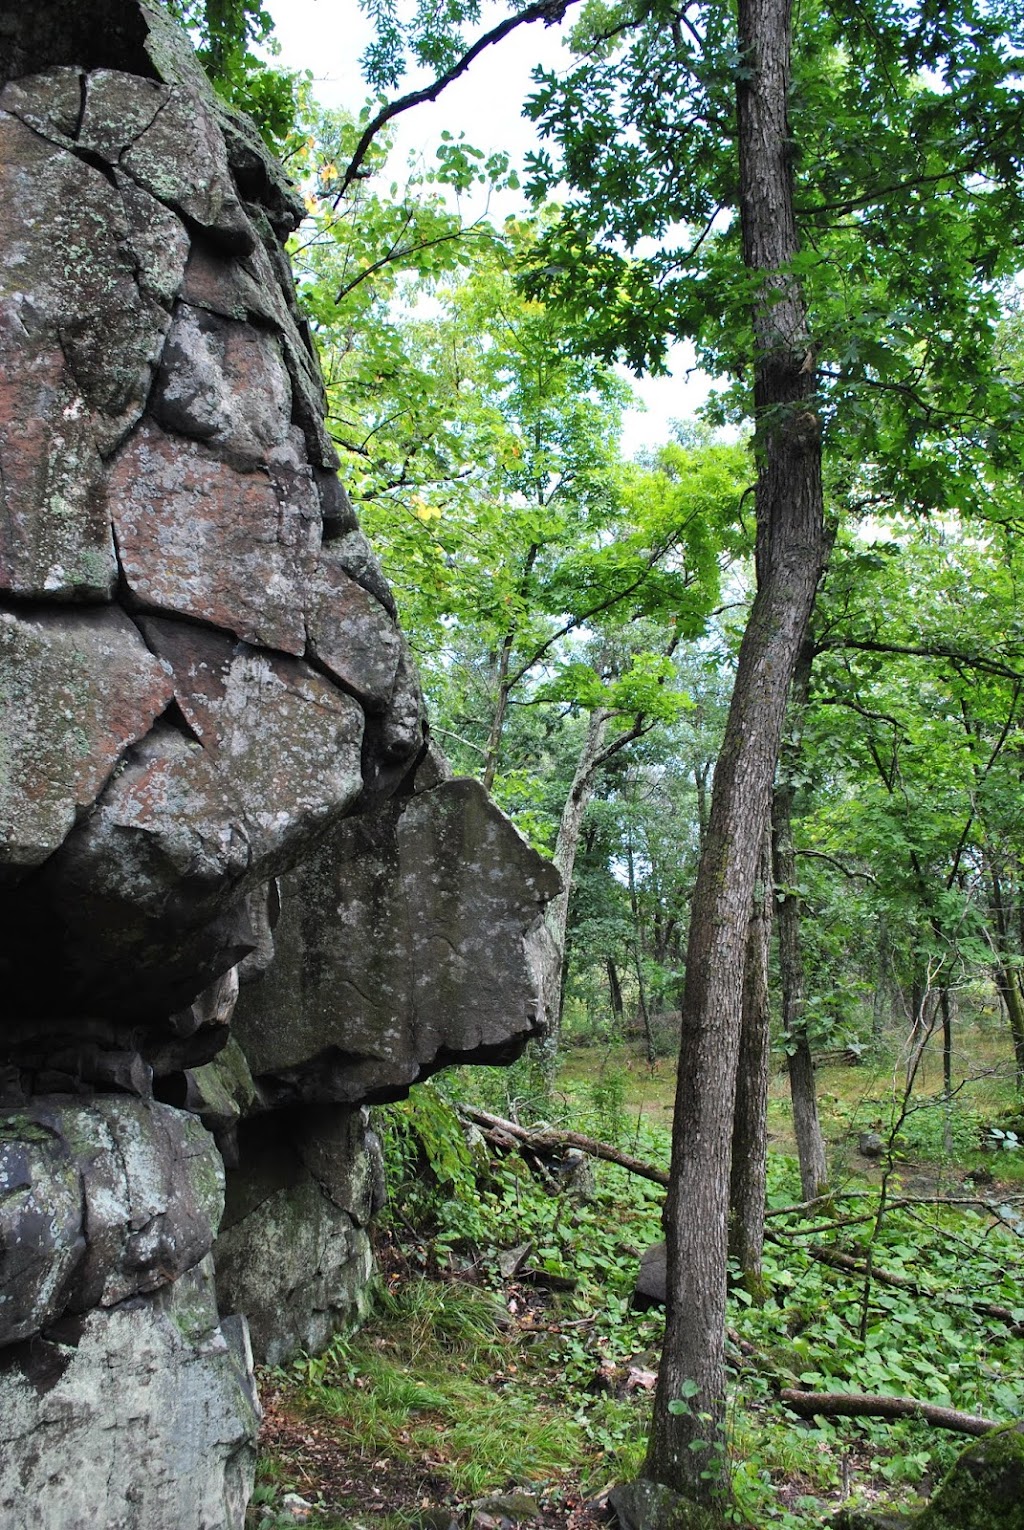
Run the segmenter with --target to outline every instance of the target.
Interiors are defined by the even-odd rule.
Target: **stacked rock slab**
[[[185,41],[151,0],[0,0],[0,920],[0,1524],[66,1530],[102,1524],[122,1530],[240,1527],[250,1487],[258,1412],[247,1317],[261,1357],[318,1349],[359,1310],[370,1261],[367,1226],[384,1188],[367,1109],[451,1061],[509,1059],[538,1026],[544,907],[557,881],[471,782],[453,782],[428,740],[415,672],[388,589],[338,480],[319,372],[282,245],[304,210],[250,125],[218,104]]]

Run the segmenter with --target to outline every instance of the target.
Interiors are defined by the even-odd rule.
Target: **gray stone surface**
[[[62,844],[80,814],[97,799],[128,747],[148,732],[173,695],[170,678],[162,664],[148,652],[137,628],[119,611],[108,609],[59,615],[51,611],[24,614],[0,611],[0,876],[12,876],[41,864]]]
[[[299,858],[328,824],[351,807],[361,789],[362,714],[357,704],[299,661],[234,645],[212,633],[181,627],[179,647],[153,625],[146,630],[173,667],[175,692],[193,737],[165,723],[151,730],[109,786],[97,808],[46,867],[51,904],[61,920],[66,961],[79,1003],[105,1001],[118,1013],[141,1006],[154,1013],[164,992],[173,1011],[194,973],[193,991],[217,976],[217,964],[234,965],[252,947],[236,921],[222,940],[214,925],[225,906]]]
[[[665,1306],[667,1287],[667,1249],[664,1241],[659,1241],[649,1247],[643,1254],[634,1292],[634,1305],[643,1310],[655,1305]]]
[[[373,1164],[363,1149],[364,1120],[361,1111],[336,1108],[253,1122],[240,1144],[244,1170],[229,1175],[227,1209],[215,1250],[218,1291],[222,1305],[247,1313],[256,1358],[271,1365],[283,1362],[300,1349],[314,1354],[323,1350],[335,1333],[354,1324],[365,1311],[367,1282],[372,1262],[366,1225],[372,1208]]]
[[[146,422],[126,444],[112,464],[108,489],[121,561],[128,584],[144,606],[187,616],[227,629],[248,642],[300,656],[305,650],[304,590],[314,571],[319,545],[319,509],[313,481],[295,473],[278,478],[252,458],[231,464],[200,442],[186,442]]]
[[[524,842],[476,783],[459,779],[394,804],[372,821],[343,822],[299,869],[282,880],[282,915],[275,932],[276,960],[264,978],[242,988],[233,1026],[255,1077],[268,1100],[313,1099],[344,1102],[395,1097],[440,1066],[469,1058],[508,1060],[540,1026],[535,965],[545,935],[540,911],[558,886],[557,872]]]
[[[0,1347],[31,1337],[67,1313],[80,1313],[96,1306],[108,1307],[172,1282],[208,1254],[223,1208],[223,1170],[212,1140],[194,1115],[153,1102],[108,1095],[88,1102],[37,1098],[21,1110],[0,1113]]]
[[[243,1324],[218,1321],[210,1260],[206,1260],[152,1296],[136,1298],[53,1327],[43,1338],[0,1351],[0,1523],[12,1530],[205,1530],[241,1530],[253,1479],[259,1411],[250,1367],[246,1363]]]

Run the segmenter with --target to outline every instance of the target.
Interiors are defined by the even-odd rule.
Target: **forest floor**
[[[321,1356],[261,1375],[264,1420],[260,1474],[249,1521],[254,1530],[304,1523],[319,1530],[498,1530],[519,1522],[543,1530],[594,1530],[607,1520],[606,1493],[640,1469],[660,1339],[661,1315],[633,1311],[630,1298],[639,1253],[660,1235],[660,1192],[623,1171],[600,1164],[595,1195],[581,1200],[540,1181],[515,1155],[454,1166],[433,1086],[425,1099],[389,1109],[389,1162],[397,1165],[390,1216],[379,1231],[376,1303],[365,1327]],[[898,1060],[826,1063],[819,1073],[822,1115],[840,1195],[831,1236],[815,1221],[774,1220],[765,1265],[771,1296],[762,1309],[732,1300],[730,1318],[744,1351],[730,1345],[733,1393],[732,1446],[741,1523],[784,1530],[826,1525],[842,1503],[907,1507],[920,1501],[965,1442],[914,1421],[798,1420],[777,1402],[780,1384],[913,1396],[1001,1419],[1024,1416],[1024,1378],[1019,1341],[969,1311],[977,1295],[1024,1314],[1024,1151],[979,1152],[989,1122],[1006,1121],[1013,1081],[1002,1036],[985,1027],[966,1039],[954,1110],[937,1108],[937,1058],[919,1079],[920,1105],[894,1148],[893,1190],[908,1204],[872,1231],[879,1167],[856,1150],[861,1130],[886,1130]],[[666,1161],[674,1079],[666,1062],[653,1068],[622,1047],[571,1051],[560,1079],[564,1121],[654,1161]],[[777,1213],[796,1198],[784,1075],[772,1083],[770,1201]],[[868,1237],[879,1267],[922,1283],[919,1297],[842,1276],[814,1261],[810,1237],[862,1259]],[[527,1079],[496,1072],[485,1107],[513,1112]]]

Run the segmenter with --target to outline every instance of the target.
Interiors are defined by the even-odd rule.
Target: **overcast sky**
[[[484,152],[507,151],[518,168],[536,140],[532,124],[522,117],[522,104],[531,91],[531,70],[538,64],[557,69],[568,57],[560,42],[563,29],[536,23],[521,27],[477,59],[466,74],[447,88],[437,102],[420,105],[396,119],[397,141],[392,163],[397,177],[412,155],[431,159],[444,131],[464,134],[468,143]],[[265,0],[273,17],[284,66],[313,72],[317,97],[327,106],[342,106],[356,114],[369,94],[359,71],[359,58],[371,36],[371,28],[355,0]],[[646,410],[627,413],[622,446],[627,456],[645,447],[655,447],[669,440],[669,420],[690,415],[707,394],[708,382],[702,375],[686,381],[687,353],[679,346],[672,351],[676,377],[631,381]],[[491,213],[524,212],[526,208],[511,197]],[[402,88],[413,89],[425,82],[417,78]]]

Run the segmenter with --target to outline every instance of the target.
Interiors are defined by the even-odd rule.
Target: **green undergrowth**
[[[467,1086],[462,1078],[414,1089],[411,1099],[382,1113],[393,1196],[382,1230],[382,1276],[368,1325],[318,1358],[301,1360],[278,1380],[293,1407],[330,1428],[366,1461],[388,1460],[431,1471],[456,1503],[511,1488],[590,1494],[636,1475],[642,1464],[663,1320],[633,1309],[631,1299],[640,1254],[661,1236],[661,1190],[613,1165],[596,1163],[592,1193],[580,1195],[552,1157],[529,1165],[518,1152],[498,1150],[459,1120],[451,1100]],[[730,1298],[730,1452],[739,1523],[790,1530],[821,1525],[840,1504],[913,1507],[950,1465],[964,1441],[915,1421],[797,1419],[778,1399],[781,1387],[896,1394],[1008,1421],[1024,1413],[1023,1347],[1011,1328],[1024,1320],[1023,1205],[1004,1190],[960,1190],[957,1200],[990,1199],[991,1205],[940,1203],[891,1169],[883,1215],[876,1186],[850,1181],[824,1208],[800,1212],[797,1168],[788,1156],[771,1154],[765,1302],[759,1307],[735,1281]],[[621,1078],[580,1079],[530,1106],[528,1073],[476,1084],[485,1107],[602,1136],[663,1167],[668,1163],[668,1129],[648,1112],[635,1112]],[[824,1261],[831,1253],[855,1264],[840,1270]]]

